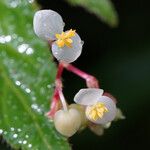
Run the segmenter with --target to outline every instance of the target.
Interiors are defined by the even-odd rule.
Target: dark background
[[[85,149],[88,150],[103,149],[107,150],[111,149],[116,150],[123,150],[134,149],[138,150],[145,149],[150,145],[150,87],[150,16],[150,1],[134,0],[113,0],[115,6],[118,12],[120,22],[118,28],[111,28],[102,22],[94,15],[89,13],[81,7],[73,7],[62,0],[38,0],[39,4],[44,8],[52,9],[61,14],[66,24],[65,29],[76,29],[79,34],[84,41],[84,46],[82,56],[73,64],[81,69],[95,75],[100,81],[101,88],[102,88],[111,93],[118,99],[118,105],[123,111],[126,116],[126,120],[120,121],[112,125],[110,129],[106,130],[104,136],[100,137],[96,136],[87,129],[81,133],[77,134],[70,139],[70,142],[74,150],[81,150]],[[85,87],[84,81],[71,73],[65,72],[64,75],[64,89],[66,98],[72,102],[73,96],[79,89]],[[0,146],[0,150],[3,150],[6,146],[5,142]]]

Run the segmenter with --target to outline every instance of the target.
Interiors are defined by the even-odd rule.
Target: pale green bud
[[[104,133],[104,127],[102,125],[90,123],[89,126],[90,130],[94,133],[99,136],[102,136]]]
[[[55,127],[58,132],[67,137],[70,137],[77,132],[80,127],[81,123],[81,120],[80,113],[75,109],[72,108],[68,110],[60,110],[55,113],[54,120]]]
[[[114,121],[119,121],[117,120],[125,119],[126,118],[121,110],[122,109],[117,108],[116,116],[115,117]]]
[[[78,111],[80,114],[81,119],[81,123],[80,130],[83,130],[87,125],[88,121],[85,114],[85,107],[81,105],[77,104],[72,104],[68,106],[70,107],[68,108],[73,108],[77,110],[78,110]]]

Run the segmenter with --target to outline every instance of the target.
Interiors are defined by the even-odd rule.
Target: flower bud
[[[70,137],[77,132],[81,124],[81,119],[80,114],[76,109],[70,108],[70,109],[66,111],[67,110],[61,110],[57,111],[54,117],[54,122],[56,130],[63,135],[67,137]]]
[[[117,108],[116,116],[115,117],[114,121],[117,121],[121,119],[125,119],[126,118],[121,110],[122,109]]]
[[[81,119],[81,123],[80,130],[83,130],[87,125],[88,121],[85,115],[85,107],[81,105],[77,104],[72,104],[68,107],[71,108],[73,108],[77,110],[78,110],[78,111],[80,114]]]
[[[109,122],[107,123],[102,125],[104,129],[108,129],[111,125],[111,122]]]
[[[94,133],[99,136],[102,136],[104,134],[104,130],[109,128],[111,126],[111,122],[109,122],[105,124],[101,125],[90,122],[89,121],[88,127],[89,125],[90,130]]]
[[[104,133],[104,127],[101,125],[96,124],[92,123],[90,123],[89,126],[90,130],[94,133],[99,136],[102,136]]]

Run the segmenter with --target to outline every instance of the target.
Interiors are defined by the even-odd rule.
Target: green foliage
[[[109,0],[66,0],[70,3],[74,5],[78,5],[83,7],[85,8],[92,13],[96,14],[96,15],[102,19],[102,21],[103,21],[112,27],[114,27],[118,25],[118,16],[111,1]]]
[[[55,64],[52,61],[48,47],[46,43],[40,40],[34,35],[32,26],[32,22],[34,11],[35,4],[31,3],[31,0],[1,0],[0,3],[0,133],[3,137],[13,148],[25,150],[31,149],[34,150],[65,150],[70,149],[67,140],[57,133],[54,128],[52,123],[45,117],[45,113],[49,110],[49,105],[53,90],[53,85],[56,72]]]

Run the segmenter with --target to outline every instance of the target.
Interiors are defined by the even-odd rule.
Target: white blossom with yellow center
[[[68,31],[64,32],[64,25],[65,25],[61,16],[56,12],[52,10],[40,10],[35,13],[33,21],[33,25],[35,33],[37,36],[44,40],[50,41],[52,44],[52,52],[55,58],[59,61],[63,61],[69,63],[73,62],[81,55],[83,42],[81,40],[80,36],[73,30],[72,29]]]
[[[116,105],[114,101],[110,98],[106,96],[103,96],[103,91],[102,89],[92,88],[88,88],[86,89],[82,89],[75,95],[74,100],[77,103],[81,105],[85,105],[86,109],[85,112],[87,119],[88,119],[92,122],[98,124],[105,124],[112,121],[115,118],[116,114]]]

